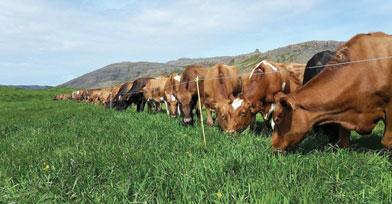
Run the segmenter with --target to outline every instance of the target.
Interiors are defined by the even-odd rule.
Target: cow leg
[[[156,106],[156,112],[161,112],[162,108],[161,110],[161,103],[159,102],[155,102]]]
[[[320,132],[320,130],[328,137],[329,143],[333,144],[334,145],[338,143],[340,139],[339,134],[339,129],[340,129],[338,124],[327,124],[315,128],[315,132]]]
[[[209,126],[213,126],[214,123],[211,112],[207,107],[206,109],[207,117],[206,124]]]
[[[178,104],[177,107],[177,115],[180,116],[181,116],[180,104]]]
[[[152,112],[153,106],[152,102],[150,101],[145,102],[147,103],[147,110],[148,112]]]
[[[143,112],[145,105],[146,101],[142,98],[141,99],[137,101],[137,112]]]
[[[342,148],[346,148],[349,147],[350,139],[350,130],[347,129],[339,125],[339,141],[337,142],[338,146]]]
[[[385,126],[383,137],[381,142],[386,148],[391,150],[392,148],[392,105],[389,105],[389,106],[386,110],[384,122]]]

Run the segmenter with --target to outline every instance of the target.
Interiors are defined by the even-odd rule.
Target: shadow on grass
[[[256,121],[256,123],[254,127],[249,129],[251,130],[250,131],[256,135],[258,135],[266,137],[270,137],[272,133],[272,130],[268,124],[267,126],[267,123],[263,121]]]
[[[329,143],[328,136],[318,133],[311,133],[307,138],[302,141],[293,152],[303,154],[307,154],[316,151],[334,150],[342,149],[338,145]],[[363,153],[366,152],[384,152],[385,150],[381,142],[382,136],[378,133],[372,133],[372,134],[350,139],[350,146],[347,148],[350,150]]]

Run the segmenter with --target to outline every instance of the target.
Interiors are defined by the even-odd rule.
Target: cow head
[[[272,115],[271,126],[273,130],[272,137],[272,144],[273,148],[279,151],[284,151],[294,146],[303,140],[306,133],[311,129],[311,125],[308,120],[308,116],[306,111],[300,107],[296,107],[294,98],[289,96],[281,95],[276,98],[275,109]]]
[[[193,115],[192,111],[195,106],[197,102],[197,95],[194,95],[190,92],[184,91],[186,92],[181,92],[177,94],[177,98],[180,105],[180,107],[181,115],[183,116],[183,120],[184,124],[188,125],[193,124]]]
[[[178,104],[177,98],[172,94],[174,93],[165,92],[165,97],[168,107],[168,112],[171,117],[175,118],[177,116]]]
[[[214,104],[214,107],[217,113],[217,118],[216,120],[219,126],[223,131],[231,133],[234,132],[240,132],[246,129],[255,119],[255,114],[252,114],[249,104],[245,102],[243,98],[235,98],[234,100],[230,100],[219,102]]]
[[[179,87],[181,79],[181,76],[175,73],[173,74],[172,74],[166,83],[164,89],[164,97],[168,107],[168,113],[171,117],[175,118],[177,115],[179,111],[178,109],[179,103],[178,105],[178,100],[176,97]]]
[[[247,103],[250,103],[250,107],[253,112],[262,111],[260,103],[272,103],[274,99],[274,95],[279,92],[286,91],[289,87],[289,83],[283,79],[284,72],[281,73],[279,68],[266,61],[263,61],[257,64],[250,74],[248,82],[243,85],[242,93],[243,91],[243,97]]]
[[[112,105],[114,109],[118,111],[122,111],[126,109],[128,106],[126,102],[128,98],[127,95],[127,94],[120,93],[118,94],[113,98]]]

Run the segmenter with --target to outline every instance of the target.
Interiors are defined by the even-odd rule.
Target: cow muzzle
[[[193,118],[187,117],[183,119],[183,121],[185,124],[189,124],[192,123],[192,119]]]

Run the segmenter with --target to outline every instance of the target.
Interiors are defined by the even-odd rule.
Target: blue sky
[[[309,40],[346,40],[355,34],[360,32],[381,31],[392,33],[392,1],[380,0],[351,0],[341,1],[319,0],[291,0],[259,1],[243,0],[233,1],[229,0],[219,1],[186,0],[148,1],[102,0],[0,0],[0,84],[27,84],[56,85],[109,64],[122,61],[149,61],[164,62],[182,57],[201,57],[242,54],[259,49],[263,51]]]

